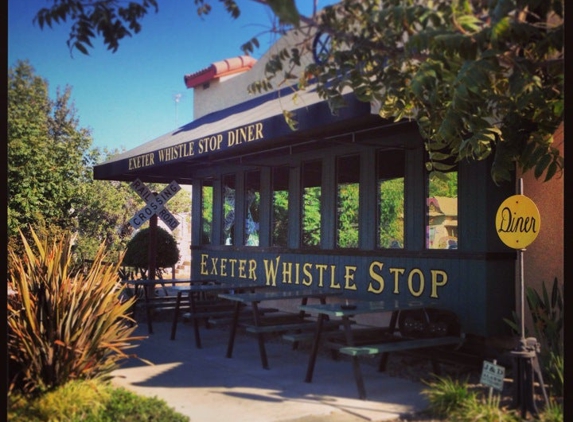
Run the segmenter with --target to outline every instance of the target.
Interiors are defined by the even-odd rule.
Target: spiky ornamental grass
[[[41,393],[52,389],[74,379],[106,379],[120,360],[136,356],[127,354],[126,350],[136,347],[132,343],[145,337],[131,337],[135,327],[128,313],[135,299],[122,300],[121,294],[122,288],[118,274],[120,263],[105,264],[105,245],[101,245],[92,265],[83,272],[74,264],[72,248],[74,236],[66,234],[55,240],[41,239],[33,231],[31,243],[22,235],[25,253],[21,257],[9,249],[9,264],[8,285],[17,293],[10,296],[8,302],[8,343],[10,390],[17,390],[25,394]]]

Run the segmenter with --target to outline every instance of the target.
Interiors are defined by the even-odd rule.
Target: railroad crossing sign
[[[130,219],[129,223],[133,228],[138,229],[155,214],[173,231],[179,225],[179,221],[165,208],[165,204],[181,189],[180,185],[174,180],[156,196],[143,182],[136,178],[129,186],[146,202],[146,206],[140,210]]]

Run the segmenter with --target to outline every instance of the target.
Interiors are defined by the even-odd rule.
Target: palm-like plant
[[[105,247],[101,245],[91,267],[84,271],[74,264],[73,253],[73,235],[66,234],[53,241],[42,239],[32,232],[33,243],[29,243],[23,235],[24,253],[19,257],[14,250],[9,250],[9,266],[8,285],[15,293],[10,296],[8,302],[8,342],[10,389],[17,389],[25,393],[37,393],[52,389],[74,379],[106,378],[120,360],[130,357],[125,351],[135,346],[129,342],[142,338],[130,336],[135,328],[128,314],[134,299],[124,300],[121,294],[121,286],[118,274],[120,262],[112,265],[105,264]]]

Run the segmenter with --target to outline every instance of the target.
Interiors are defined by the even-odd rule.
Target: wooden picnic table
[[[217,280],[213,279],[204,279],[182,278],[176,278],[174,279],[135,279],[121,280],[121,283],[125,285],[132,286],[134,289],[134,293],[138,298],[141,294],[140,290],[147,291],[146,287],[150,287],[158,285],[162,287],[166,293],[166,286],[170,285],[173,286],[179,286],[187,284],[191,285],[198,284],[217,283]]]
[[[134,288],[134,294],[138,302],[141,295],[141,290],[143,290],[144,301],[149,335],[153,333],[153,310],[174,310],[177,298],[173,295],[169,295],[166,286],[171,285],[171,287],[189,285],[198,285],[212,283],[217,283],[217,281],[212,279],[203,279],[182,278],[178,279],[138,279],[122,280],[121,283]],[[157,285],[161,286],[166,295],[151,296],[148,292],[149,288]]]
[[[194,327],[195,344],[197,348],[202,348],[201,339],[199,329],[199,324],[202,319],[232,317],[234,308],[232,303],[220,299],[217,295],[221,293],[253,291],[267,287],[266,285],[254,282],[244,283],[223,281],[225,282],[215,282],[204,284],[192,284],[188,286],[176,286],[171,289],[177,292],[175,305],[175,309],[171,332],[171,340],[175,340],[177,326],[181,309],[182,296],[187,295],[189,300],[189,315]],[[216,295],[216,300],[212,298]]]
[[[248,305],[252,308],[252,322],[243,324],[248,332],[256,334],[262,366],[265,370],[269,367],[265,344],[265,334],[294,330],[296,331],[312,329],[315,325],[314,321],[307,319],[307,315],[303,310],[298,313],[284,314],[284,313],[268,316],[263,315],[259,307],[260,302],[300,299],[305,306],[310,298],[318,299],[324,305],[327,297],[341,295],[339,291],[325,290],[297,289],[279,290],[237,294],[228,293],[219,295],[219,297],[235,302],[235,306],[230,331],[226,358],[232,358],[235,337],[239,322],[239,317],[241,306]]]
[[[338,353],[346,354],[351,357],[354,375],[360,399],[366,399],[366,392],[363,377],[358,358],[364,355],[381,355],[378,371],[384,371],[387,363],[388,353],[396,351],[429,348],[447,345],[454,345],[463,343],[463,336],[441,335],[418,337],[411,337],[396,335],[396,326],[401,313],[407,311],[420,310],[429,323],[427,311],[430,305],[420,301],[403,302],[395,301],[352,301],[354,303],[304,304],[299,307],[301,311],[317,314],[316,328],[304,382],[312,382],[313,374],[319,347],[321,343],[325,321],[334,318],[339,318],[344,328],[344,344],[338,349]],[[354,322],[351,318],[360,315],[391,312],[389,326],[384,328],[385,334],[384,338],[377,336],[370,341],[357,343],[352,326]]]

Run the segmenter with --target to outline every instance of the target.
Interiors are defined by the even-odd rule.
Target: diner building
[[[263,78],[265,65],[273,51],[295,42],[296,34],[287,34],[257,61],[247,56],[231,57],[184,76],[185,87],[194,90],[194,120],[95,167],[95,179],[171,183],[192,186],[191,233],[191,276],[197,278],[253,282],[285,288],[332,289],[341,291],[345,298],[406,303],[421,300],[456,312],[464,332],[482,336],[494,336],[509,332],[504,318],[511,319],[517,303],[516,251],[504,245],[496,233],[495,220],[497,209],[506,198],[516,193],[516,182],[495,185],[490,174],[491,161],[461,162],[441,180],[431,180],[425,166],[427,160],[424,142],[414,121],[387,121],[378,116],[376,105],[358,101],[350,91],[344,96],[348,105],[335,114],[311,87],[302,93],[288,86],[254,95],[248,92],[248,85]],[[547,274],[547,282],[559,274]],[[293,118],[290,126],[285,114]]]

